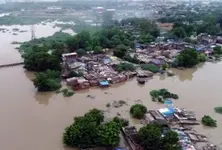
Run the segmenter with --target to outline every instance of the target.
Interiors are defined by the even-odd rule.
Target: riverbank
[[[220,97],[222,84],[220,80],[222,73],[221,69],[222,63],[212,64],[214,63],[206,63],[198,68],[196,68],[185,70],[172,70],[177,74],[172,77],[156,76],[144,85],[138,85],[136,79],[131,80],[120,84],[113,85],[112,87],[104,89],[96,88],[91,88],[87,90],[79,91],[72,97],[65,98],[60,94],[56,94],[55,92],[43,93],[37,93],[32,83],[33,74],[24,71],[24,69],[20,66],[9,68],[5,68],[1,70],[0,78],[1,88],[1,95],[0,116],[2,119],[0,125],[0,130],[1,134],[0,139],[0,144],[2,149],[12,150],[17,148],[25,150],[31,149],[34,150],[46,150],[50,149],[59,150],[69,150],[63,147],[61,138],[65,127],[72,123],[74,116],[81,116],[89,110],[95,107],[104,110],[109,110],[107,114],[109,116],[114,116],[118,113],[122,114],[122,117],[130,118],[128,110],[130,106],[135,103],[140,102],[147,106],[148,109],[157,109],[164,106],[151,101],[149,94],[149,92],[154,89],[166,88],[170,91],[179,95],[179,100],[174,101],[174,105],[194,111],[198,120],[200,120],[203,115],[208,114],[215,118],[218,122],[218,128],[206,128],[201,125],[194,128],[198,131],[198,132],[205,135],[215,144],[222,148],[220,134],[222,130],[222,124],[221,115],[214,112],[214,107],[218,106],[222,103]],[[129,104],[119,108],[107,108],[105,104],[110,103],[116,100],[124,100]],[[140,122],[136,120],[130,119],[131,124],[135,124],[140,126]],[[91,99],[88,95],[92,95]],[[15,144],[10,144],[12,142]]]

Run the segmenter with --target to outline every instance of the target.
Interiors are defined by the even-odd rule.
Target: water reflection
[[[49,100],[53,99],[52,96],[56,93],[52,92],[36,92],[35,96],[35,100],[40,104],[47,105],[49,104]]]

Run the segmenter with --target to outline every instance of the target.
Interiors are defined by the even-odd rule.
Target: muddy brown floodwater
[[[74,116],[84,115],[89,109],[96,108],[108,110],[107,116],[115,116],[118,112],[124,117],[129,118],[128,112],[130,105],[140,102],[147,106],[149,110],[152,109],[164,107],[164,105],[152,102],[149,93],[152,89],[166,88],[170,91],[178,94],[180,98],[174,102],[174,105],[194,111],[199,119],[206,114],[213,116],[218,122],[218,128],[205,128],[201,125],[196,128],[197,131],[208,136],[213,143],[219,145],[222,149],[222,140],[221,136],[222,130],[222,115],[214,113],[214,107],[218,106],[222,106],[222,102],[221,98],[222,94],[221,90],[222,88],[222,63],[205,63],[196,68],[182,71],[176,70],[172,70],[178,75],[171,77],[166,77],[162,75],[157,75],[151,80],[147,82],[144,86],[138,85],[135,79],[129,81],[122,84],[114,85],[112,87],[104,89],[96,88],[77,92],[73,97],[65,98],[60,94],[56,94],[52,92],[48,93],[37,93],[32,83],[33,74],[27,72],[20,66],[0,69],[0,141],[0,150],[7,150],[71,150],[63,146],[62,141],[62,134],[65,127],[72,123]],[[115,100],[125,100],[129,105],[119,108],[106,108],[106,103],[111,103]],[[16,51],[13,52],[13,57],[8,56],[8,52],[5,53],[7,45],[4,50],[1,48],[0,58],[1,57],[11,58],[11,60],[15,60]],[[94,99],[86,97],[88,95],[95,96]],[[139,122],[135,120],[130,120],[137,125]]]

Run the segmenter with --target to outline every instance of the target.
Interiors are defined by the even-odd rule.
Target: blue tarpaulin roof
[[[175,111],[174,108],[162,108],[164,109],[160,109],[159,112],[165,117],[167,117],[173,115]]]
[[[108,86],[109,84],[109,82],[105,80],[106,81],[101,81],[98,83],[102,86]]]
[[[170,105],[173,104],[171,100],[165,99],[164,102],[164,104]]]

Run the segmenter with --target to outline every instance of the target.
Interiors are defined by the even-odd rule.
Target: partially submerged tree
[[[132,105],[130,109],[130,113],[132,116],[133,117],[139,119],[143,118],[145,114],[147,111],[147,110],[146,106],[145,106],[141,104],[134,104],[136,105]]]
[[[222,107],[216,107],[214,108],[215,112],[216,112],[220,114],[222,114]]]
[[[116,119],[105,123],[101,123],[104,121],[104,116],[103,112],[97,109],[92,109],[82,117],[77,117],[74,119],[74,123],[66,128],[64,133],[63,134],[63,143],[71,147],[82,148],[90,148],[102,146],[107,147],[114,147],[118,145],[120,140],[119,133],[120,135],[121,126]]]
[[[211,116],[205,115],[203,116],[205,117],[202,117],[201,121],[203,125],[211,127],[217,127],[217,121],[210,117]]]
[[[33,81],[33,82],[35,86],[38,90],[39,91],[53,91],[59,89],[61,87],[60,80],[61,82],[60,77],[60,72],[56,71],[48,70],[44,73],[45,72],[36,73],[36,76],[34,80]]]
[[[192,67],[198,64],[199,60],[198,59],[198,52],[193,49],[186,49],[184,50],[179,54],[177,58],[178,64],[178,66],[187,67]]]

